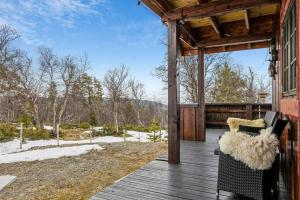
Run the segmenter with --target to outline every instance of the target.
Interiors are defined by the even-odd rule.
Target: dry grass
[[[102,190],[113,183],[117,180],[139,168],[157,157],[158,155],[166,153],[167,145],[159,143],[118,143],[105,145],[105,150],[99,151],[92,151],[84,155],[73,157],[67,157],[56,159],[41,161],[28,162],[9,164],[0,164],[0,174],[10,174],[18,177],[15,182],[0,193],[0,199],[10,200],[11,199],[59,199],[63,200],[68,199],[87,199],[97,192]]]

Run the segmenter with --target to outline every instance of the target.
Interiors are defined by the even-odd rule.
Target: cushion
[[[249,120],[245,119],[235,118],[229,118],[228,117],[227,122],[231,131],[238,130],[239,126],[241,125],[245,125],[255,127],[265,127],[265,124],[264,119]]]
[[[272,133],[276,134],[277,138],[280,138],[281,134],[282,136],[283,131],[286,126],[288,122],[288,120],[277,119],[275,123],[274,124],[272,131]]]

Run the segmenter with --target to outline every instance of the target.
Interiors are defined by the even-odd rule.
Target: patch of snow
[[[32,141],[28,140],[23,143],[22,148],[23,149],[19,149],[20,145],[20,143],[19,139],[15,139],[13,140],[8,142],[0,143],[0,155],[3,155],[28,150],[34,147],[38,147],[53,146],[57,145],[57,140],[53,139],[49,140],[38,140]],[[134,131],[127,131],[128,134],[132,136],[133,137],[128,137],[127,136],[126,141],[141,142],[149,142],[149,134],[153,134],[151,133],[142,132]],[[108,136],[104,136],[102,137],[98,137],[92,138],[92,143],[107,143],[122,142],[125,140],[121,137]],[[85,140],[77,140],[71,141],[61,140],[59,141],[60,145],[77,144],[89,144],[91,140],[87,139]],[[162,131],[162,138],[163,138],[167,135],[167,131]],[[159,132],[155,134],[157,135],[161,134]]]
[[[136,131],[127,131],[128,134],[134,136],[132,137],[126,138],[127,141],[131,141],[138,142],[136,141],[145,142],[149,142],[149,135],[152,135],[153,133],[140,132]],[[161,134],[162,140],[167,134],[167,132],[166,131],[162,131]],[[159,136],[160,132],[158,132],[154,133],[158,136]]]
[[[44,125],[44,129],[48,131],[52,131],[53,130],[53,126],[48,126]]]
[[[95,131],[99,131],[103,130],[103,127],[93,127],[94,132]]]
[[[33,141],[29,140],[24,143],[23,142],[22,149],[19,149],[20,144],[20,140],[16,139],[12,140],[14,141],[4,142],[6,143],[0,143],[0,155],[17,152],[24,151],[32,148],[33,147],[37,147],[50,146],[57,145],[57,141],[53,139],[49,140],[35,140]],[[82,144],[89,143],[89,141],[87,140],[82,140],[70,141],[60,140],[60,145],[77,144]]]
[[[94,145],[86,145],[67,147],[59,147],[44,149],[35,150],[22,152],[15,153],[3,155],[0,155],[0,163],[9,163],[27,161],[44,160],[49,159],[53,159],[62,157],[67,156],[76,156],[87,153],[93,149],[100,150],[104,149],[97,144],[92,144]]]

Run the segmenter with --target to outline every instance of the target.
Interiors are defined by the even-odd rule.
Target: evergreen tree
[[[223,65],[218,67],[218,68],[215,73],[215,78],[213,88],[211,92],[211,95],[214,103],[237,103],[242,102],[244,101],[244,97],[243,97],[245,89],[245,80],[243,79],[243,75],[240,70],[236,67],[230,66],[230,63],[226,60]]]

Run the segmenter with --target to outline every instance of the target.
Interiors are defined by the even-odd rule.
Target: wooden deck
[[[185,199],[193,199],[197,200],[216,199],[216,195],[218,160],[218,156],[215,156],[213,152],[217,145],[219,135],[223,133],[225,130],[207,129],[207,140],[205,143],[197,142],[181,141],[181,165],[172,165],[167,163],[167,155],[161,157],[118,181],[114,184],[103,191],[98,193],[90,199],[95,200],[112,200],[139,199],[143,200],[170,199],[174,200]],[[230,193],[222,191],[221,190],[219,199],[225,200],[238,199],[247,199],[242,197],[237,197]],[[282,185],[279,198],[281,200],[289,199],[287,194]]]

